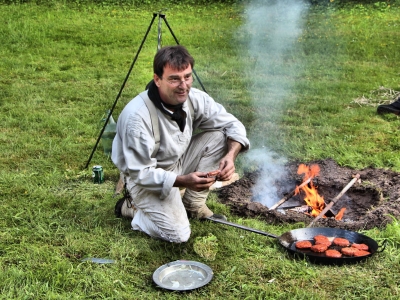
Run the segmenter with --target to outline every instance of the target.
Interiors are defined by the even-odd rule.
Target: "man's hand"
[[[209,176],[210,174],[206,172],[196,172],[190,173],[186,175],[178,175],[174,184],[174,187],[182,187],[190,189],[196,191],[202,191],[207,189],[217,180],[222,181],[226,181],[230,180],[232,176],[235,172],[235,167],[234,162],[242,147],[240,143],[230,139],[227,140],[228,147],[228,151],[226,155],[222,158],[219,164],[219,174],[215,176]]]
[[[178,175],[174,184],[174,187],[182,187],[199,192],[207,189],[216,181],[215,177],[207,177],[207,172],[194,172],[186,175]]]
[[[228,152],[221,160],[219,166],[219,170],[222,170],[221,171],[218,177],[218,180],[222,181],[226,181],[230,180],[232,176],[235,172],[235,167],[234,162],[237,156],[242,148],[242,146],[240,143],[230,139],[227,140],[228,146]]]

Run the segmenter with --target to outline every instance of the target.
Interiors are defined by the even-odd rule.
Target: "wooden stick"
[[[270,208],[269,210],[273,210],[275,209],[292,197],[293,197],[296,191],[296,189],[295,189],[286,196],[279,201]],[[309,183],[313,177],[310,177],[300,185],[299,184],[298,189],[302,188],[303,187]]]
[[[318,220],[325,215],[328,210],[332,208],[332,207],[345,193],[360,177],[360,175],[358,174],[356,174],[353,179],[349,182],[341,192],[333,199],[332,200],[319,214],[308,226],[309,227],[310,227]]]

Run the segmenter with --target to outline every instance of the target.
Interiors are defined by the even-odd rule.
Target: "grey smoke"
[[[276,186],[276,182],[282,181],[280,179],[284,178],[288,175],[283,165],[288,161],[284,157],[280,156],[273,152],[265,148],[260,148],[258,149],[253,149],[247,152],[245,157],[249,164],[259,166],[260,174],[258,181],[253,188],[252,192],[253,196],[253,200],[259,202],[268,207],[270,207],[276,203],[279,199]]]
[[[261,175],[253,190],[253,195],[258,195],[253,199],[268,207],[276,203],[283,196],[278,194],[274,183],[287,176],[284,167],[286,159],[268,149],[268,143],[260,140],[263,136],[280,134],[278,122],[282,113],[282,105],[284,101],[288,101],[287,96],[293,85],[295,76],[299,67],[299,62],[295,57],[291,57],[291,51],[303,31],[303,16],[307,11],[308,7],[306,3],[300,0],[285,0],[281,1],[263,0],[249,2],[246,8],[245,13],[246,22],[239,34],[247,43],[247,53],[242,54],[249,57],[250,62],[246,71],[248,77],[253,81],[249,90],[257,116],[257,124],[264,124],[265,132],[257,132],[257,128],[253,128],[253,133],[250,137],[252,144],[257,146],[266,145],[266,147],[249,151],[246,158],[251,161],[256,162],[261,171]],[[279,136],[268,140],[279,140]]]
[[[241,31],[242,36],[247,42],[247,51],[244,55],[248,56],[250,61],[247,72],[252,81],[252,86],[251,90],[253,101],[256,105],[262,104],[271,106],[271,108],[279,108],[279,104],[284,101],[293,84],[293,79],[298,72],[299,62],[298,58],[293,56],[291,51],[296,45],[296,43],[303,31],[303,16],[307,10],[308,6],[302,0],[267,1],[261,1],[253,1],[245,8],[245,16],[246,22]]]

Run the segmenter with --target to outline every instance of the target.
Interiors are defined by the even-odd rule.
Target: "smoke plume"
[[[250,130],[250,140],[255,149],[248,152],[246,157],[249,161],[256,162],[261,171],[258,183],[255,185],[253,195],[258,194],[255,200],[268,207],[276,203],[281,197],[279,197],[274,183],[287,175],[284,168],[285,158],[271,150],[268,146],[269,142],[279,143],[280,138],[279,121],[283,111],[283,104],[289,102],[288,96],[294,83],[294,79],[299,67],[299,62],[293,54],[293,50],[299,37],[303,31],[303,16],[307,11],[307,4],[300,0],[275,1],[271,0],[255,0],[248,4],[245,11],[246,23],[238,34],[246,42],[247,53],[242,54],[249,57],[249,64],[246,73],[251,82],[249,90],[257,120]]]

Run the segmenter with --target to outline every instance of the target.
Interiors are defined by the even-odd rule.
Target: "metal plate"
[[[210,282],[213,276],[213,272],[211,268],[203,263],[192,261],[179,260],[172,262],[168,263],[158,268],[153,274],[153,280],[159,287],[170,290],[177,291],[186,291],[191,290],[202,287]]]

